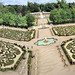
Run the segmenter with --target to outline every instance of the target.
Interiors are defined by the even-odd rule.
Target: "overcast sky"
[[[5,5],[10,5],[8,4],[13,5],[27,5],[27,2],[36,2],[40,4],[41,3],[45,3],[43,4],[50,2],[48,3],[54,2],[58,2],[55,0],[0,0],[0,2],[1,2]],[[75,0],[66,0],[67,3],[70,3],[75,2]]]

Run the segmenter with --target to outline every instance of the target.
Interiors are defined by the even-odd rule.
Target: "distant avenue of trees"
[[[29,2],[28,3],[28,11],[33,12],[39,12],[43,11],[46,12],[50,12],[50,18],[49,16],[50,21],[52,21],[54,23],[59,23],[57,24],[61,23],[74,22],[75,22],[75,3],[74,2],[72,3],[66,3],[66,1],[64,0],[57,0],[57,3],[52,3],[40,4],[33,2],[35,3]]]
[[[66,3],[66,1],[64,0],[59,1],[61,0],[56,0],[59,2],[57,3],[52,3],[40,4],[33,2],[35,3],[29,2],[28,1],[28,6],[16,5],[2,5],[4,4],[0,3],[0,25],[5,25],[19,27],[27,27],[32,26],[35,20],[35,17],[28,12],[42,12],[40,11],[50,12],[50,16],[49,19],[54,23],[60,23],[70,21],[68,22],[72,21],[75,22],[75,3]]]
[[[29,2],[28,3],[28,10],[31,12],[37,12],[44,11],[49,12],[54,9],[54,3],[41,4],[36,3],[34,2],[35,3]],[[56,3],[55,2],[55,4],[56,4]]]
[[[40,12],[40,11],[50,12],[51,10],[53,10],[53,9],[58,9],[59,8],[59,4],[61,8],[66,7],[67,4],[67,7],[69,7],[69,8],[75,8],[75,3],[66,3],[66,1],[65,0],[61,0],[61,1],[60,0],[57,0],[58,1],[58,3],[46,3],[46,4],[39,4],[34,2],[33,4],[32,2],[28,2],[28,11],[30,11],[30,12]],[[63,2],[64,2],[64,3]],[[63,4],[62,4],[63,3]]]

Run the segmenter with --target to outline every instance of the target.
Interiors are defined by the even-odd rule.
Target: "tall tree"
[[[33,23],[35,20],[35,18],[32,14],[28,13],[26,15],[26,19],[28,27],[33,25]]]
[[[60,0],[62,1],[58,0],[57,0],[58,2],[58,6],[59,4],[61,8],[65,9],[69,8],[68,3],[67,4],[65,0]]]
[[[33,12],[39,12],[40,11],[39,4],[38,4],[34,2],[35,3],[29,2],[28,3],[28,11]]]
[[[66,9],[65,12],[66,10],[67,19],[72,19],[72,14],[70,9]]]
[[[22,6],[22,12],[21,10],[22,16],[26,16],[25,15],[27,12],[27,6]]]
[[[72,15],[72,19],[75,20],[75,9],[74,7],[71,11]]]
[[[0,12],[3,8],[3,5],[0,1]]]
[[[54,5],[52,3],[48,3],[45,5],[45,9],[48,13],[49,12],[54,9]]]
[[[34,6],[32,2],[28,2],[28,11],[33,12],[34,12]]]
[[[39,6],[41,11],[44,11],[45,9],[45,4],[40,4]]]
[[[51,21],[56,22],[57,18],[56,15],[58,10],[56,9],[52,10],[50,13],[50,17],[49,17]]]

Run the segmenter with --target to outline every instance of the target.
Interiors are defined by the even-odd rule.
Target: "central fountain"
[[[35,44],[39,46],[44,46],[49,45],[56,42],[57,40],[58,39],[50,38],[45,37],[44,39],[38,40],[38,41],[33,44]]]
[[[47,36],[46,38],[45,36],[44,43],[48,43],[49,41],[48,42]]]

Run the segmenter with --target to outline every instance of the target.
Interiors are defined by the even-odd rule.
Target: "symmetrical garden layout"
[[[25,51],[21,51],[23,50],[19,47],[17,46],[19,45],[15,45],[12,43],[1,41],[0,42],[0,70],[4,71],[5,70],[9,69],[12,70],[10,69],[15,70],[18,64],[19,64],[19,60],[24,52]],[[17,64],[17,62],[18,62],[18,63]],[[15,67],[15,65],[16,65],[16,66]]]
[[[1,28],[3,29],[0,29],[0,37],[1,37],[14,40],[21,41],[28,41],[34,38],[35,34],[35,30],[30,30],[24,31],[14,30],[5,28]]]
[[[53,30],[56,35],[61,36],[68,36],[75,35],[75,25],[71,26],[63,26],[53,27]]]
[[[39,61],[39,64],[40,66],[39,66],[39,69],[37,68],[38,70],[42,70],[40,71],[39,75],[46,75],[46,73],[45,74],[41,72],[44,72],[45,71],[45,72],[48,72],[50,74],[50,72],[47,71],[51,68],[51,66],[53,67],[55,63],[55,64],[58,63],[61,60],[57,58],[61,58],[57,56],[56,52],[57,50],[56,50],[56,47],[58,44],[61,45],[62,48],[68,60],[69,60],[70,64],[75,64],[75,39],[74,38],[70,39],[72,36],[69,35],[75,35],[75,26],[73,25],[73,26],[58,26],[58,27],[54,27],[52,28],[52,26],[49,25],[48,29],[42,29],[39,31],[39,35],[36,35],[36,37],[38,36],[40,36],[39,38],[36,38],[34,40],[30,41],[32,39],[35,37],[35,30],[36,30],[37,33],[38,34],[38,28],[37,29],[35,28],[35,30],[33,29],[33,30],[21,31],[21,30],[6,29],[6,28],[2,28],[2,29],[0,29],[0,37],[2,37],[2,40],[4,39],[7,38],[7,39],[12,39],[14,42],[15,43],[15,40],[17,40],[16,43],[17,43],[18,40],[21,43],[21,41],[29,41],[29,42],[23,42],[22,45],[25,45],[25,48],[23,48],[23,46],[11,43],[13,43],[5,42],[4,41],[0,41],[0,69],[1,71],[6,71],[6,70],[16,70],[17,66],[19,65],[20,61],[23,59],[24,55],[27,55],[25,53],[27,53],[25,48],[27,48],[28,46],[30,47],[33,46],[34,49],[33,51],[36,51],[38,49],[39,50],[39,54],[41,54],[39,56],[41,56],[39,57],[40,61]],[[29,55],[29,57],[28,57],[28,63],[27,64],[28,65],[28,69],[27,69],[29,74],[30,74],[30,68],[31,68],[31,58],[32,58],[31,56],[33,55]],[[51,34],[51,32],[53,30],[54,33],[57,34],[58,36],[54,35]],[[48,70],[46,70],[46,71],[44,70],[45,67],[48,68]],[[50,60],[47,60],[48,63],[46,63],[46,59],[50,59]],[[68,39],[69,38],[70,40],[66,40],[66,41],[64,41],[65,39]],[[40,45],[40,47],[38,45],[35,45],[35,44],[39,44]],[[56,44],[54,44],[56,40],[57,41]],[[59,37],[59,35],[64,37]],[[53,57],[54,58],[54,60],[52,59],[51,58]],[[58,61],[55,61],[56,59],[58,59]],[[45,64],[40,64],[44,62]],[[63,57],[65,56],[62,53]],[[54,45],[52,45],[51,43],[53,43]],[[46,57],[44,55],[46,55],[47,54],[47,56]],[[57,64],[59,65],[62,67],[60,64]],[[67,36],[66,38],[64,36]],[[45,38],[45,39],[42,39],[42,38]],[[34,42],[36,42],[34,45]],[[60,51],[62,52],[60,48]],[[47,32],[48,34],[46,35]],[[61,38],[62,40],[60,41]],[[46,44],[47,46],[45,47]],[[56,38],[55,40],[54,38]],[[65,38],[64,40],[63,38]],[[50,45],[49,47],[48,45]],[[36,64],[34,64],[35,66]],[[62,42],[62,45],[61,42]],[[44,43],[44,44],[41,44]],[[47,65],[50,65],[50,66]],[[58,66],[55,66],[58,67]],[[55,68],[54,68],[55,71]],[[51,30],[51,29],[53,29]],[[41,41],[39,42],[39,41]],[[47,45],[47,44],[49,44]],[[54,46],[52,47],[52,46]],[[31,53],[31,54],[33,54]],[[44,58],[46,58],[44,59]],[[51,30],[51,31],[50,30]],[[40,35],[41,35],[41,36]],[[69,37],[70,36],[70,37]],[[41,39],[41,40],[40,40]],[[11,41],[10,41],[11,42]],[[37,41],[37,42],[36,41]],[[62,41],[63,41],[63,42]],[[51,45],[50,44],[51,44]],[[41,47],[42,46],[42,47]],[[43,55],[43,56],[42,56]],[[22,64],[21,64],[22,65]],[[38,64],[37,64],[38,65]],[[53,65],[52,64],[53,64]],[[43,67],[44,67],[44,68]],[[49,68],[48,67],[49,67]],[[59,69],[60,69],[60,68]]]

